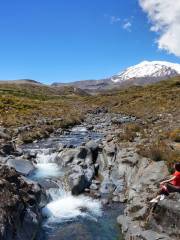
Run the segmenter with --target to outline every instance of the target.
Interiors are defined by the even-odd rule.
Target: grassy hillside
[[[111,112],[123,113],[137,116],[139,118],[144,122],[143,128],[146,129],[146,135],[150,134],[157,137],[164,135],[168,132],[174,131],[175,129],[179,128],[180,112],[180,76],[172,79],[143,87],[138,86],[130,87],[125,89],[113,91],[109,91],[105,93],[94,96],[90,96],[80,90],[69,87],[49,87],[44,85],[32,84],[0,84],[0,125],[4,126],[10,130],[12,135],[16,133],[15,128],[27,125],[30,127],[27,133],[23,133],[23,140],[29,141],[38,137],[46,135],[55,128],[61,127],[65,127],[80,121],[88,109],[104,106]]]
[[[141,141],[138,146],[138,153],[143,156],[148,157],[156,161],[165,160],[170,168],[170,170],[174,162],[180,161],[180,76],[172,79],[143,87],[136,86],[121,90],[114,91],[104,94],[99,95],[94,98],[87,98],[87,105],[96,106],[103,106],[108,108],[110,112],[123,113],[133,115],[139,118],[139,124],[123,124],[119,126],[121,133],[119,137],[119,142],[126,141],[133,142],[137,136],[141,136]]]
[[[111,111],[116,112],[120,112],[130,114],[146,119],[151,117],[156,114],[161,113],[167,113],[169,112],[175,115],[180,113],[180,76],[172,79],[154,84],[145,86],[135,86],[120,90],[115,91],[111,91],[107,93],[100,94],[94,98],[94,97],[89,98],[88,104],[96,106],[96,105],[100,105],[108,107]]]
[[[83,107],[81,107],[83,101],[81,100],[86,93],[80,90],[72,88],[73,87],[54,88],[43,85],[29,84],[0,84],[0,126],[4,126],[9,130],[12,135],[17,135],[17,128],[24,126],[27,126],[28,131],[21,133],[21,137],[23,141],[27,142],[33,140],[37,138],[46,136],[50,132],[51,132],[56,128],[69,126],[81,121],[83,114]]]

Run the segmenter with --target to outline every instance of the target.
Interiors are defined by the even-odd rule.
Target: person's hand
[[[163,180],[161,183],[160,181],[160,186],[164,185],[165,183]]]

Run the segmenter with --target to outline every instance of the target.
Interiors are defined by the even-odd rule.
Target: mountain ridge
[[[125,69],[125,70],[111,77],[103,79],[97,80],[86,80],[78,81],[67,83],[56,83],[58,82],[51,84],[54,86],[70,86],[77,87],[84,90],[88,90],[94,92],[109,90],[111,89],[131,86],[136,85],[144,85],[148,84],[153,83],[180,75],[180,64],[162,61],[143,61],[138,64]]]
[[[140,63],[125,69],[125,70],[112,77],[111,80],[116,83],[125,81],[131,79],[143,78],[148,77],[157,78],[163,79],[176,76],[180,74],[180,64],[163,61],[142,61]]]

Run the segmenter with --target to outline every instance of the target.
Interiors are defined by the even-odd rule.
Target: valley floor
[[[30,209],[26,216],[26,221],[33,216],[36,221],[32,227],[36,232],[41,219],[40,206],[45,200],[43,190],[36,185],[30,186],[22,176],[7,167],[7,163],[17,165],[25,164],[27,173],[34,168],[35,162],[28,163],[36,156],[24,155],[21,145],[25,143],[38,143],[41,139],[68,132],[69,127],[80,123],[90,131],[103,134],[104,137],[99,146],[94,145],[87,145],[88,139],[82,144],[81,149],[87,148],[97,161],[87,163],[89,173],[81,178],[87,178],[93,169],[93,176],[88,186],[82,187],[82,182],[71,191],[77,194],[86,190],[93,198],[101,198],[104,204],[126,202],[127,205],[123,215],[119,216],[118,222],[121,226],[127,240],[132,238],[136,240],[145,239],[150,240],[160,238],[165,240],[174,239],[179,239],[180,218],[179,213],[180,207],[178,194],[173,194],[156,206],[152,213],[151,209],[155,206],[150,205],[149,201],[156,193],[159,187],[158,183],[172,171],[173,162],[180,162],[180,77],[144,87],[136,87],[100,94],[93,96],[75,94],[69,91],[57,96],[54,92],[39,93],[36,88],[36,94],[32,91],[29,96],[22,95],[24,89],[18,88],[16,92],[9,86],[0,87],[2,93],[0,97],[0,160],[1,164],[0,173],[1,183],[5,193],[1,198],[1,209],[2,213],[0,220],[4,227],[9,220],[4,209],[10,210],[8,206],[12,207],[13,211],[12,216],[19,218],[16,214],[16,209],[22,212],[26,209]],[[66,149],[62,149],[63,159],[69,159],[70,153],[72,164],[79,165],[75,157],[87,155],[72,146],[65,146]],[[11,229],[13,234],[13,225],[6,225],[10,228],[5,232],[5,228],[1,228],[1,233],[5,234]],[[4,235],[6,240],[13,240],[12,235]],[[21,162],[14,162],[18,157],[22,158]],[[31,205],[36,202],[36,208],[32,210]],[[81,165],[75,169],[81,172]],[[24,190],[28,189],[28,195],[24,194]],[[18,192],[18,185],[22,191]],[[5,195],[9,201],[6,202]],[[19,227],[19,223],[15,227]]]

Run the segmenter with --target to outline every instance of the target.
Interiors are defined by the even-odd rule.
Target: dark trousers
[[[161,190],[160,189],[159,195],[163,194],[167,196],[169,195],[169,193],[177,192],[180,193],[180,187],[177,187],[169,183],[168,183],[164,184],[164,185]]]

